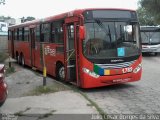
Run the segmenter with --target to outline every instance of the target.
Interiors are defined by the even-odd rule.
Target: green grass
[[[0,51],[0,63],[4,63],[5,61],[8,57],[9,56],[5,53],[1,53]]]
[[[111,120],[106,118],[103,116],[107,116],[107,115],[104,111],[104,110],[99,107],[97,103],[90,99],[86,94],[81,91],[78,90],[78,91],[84,98],[90,102],[89,106],[90,104],[90,106],[94,106],[99,113],[102,117],[103,120]]]
[[[5,61],[8,57],[7,53],[1,53],[0,51],[0,63],[5,64],[6,70],[6,71],[5,75],[8,76],[10,74],[15,72],[15,68],[13,66],[9,67],[8,66],[5,62]]]
[[[107,114],[103,111],[104,110],[100,108],[97,104],[97,103],[92,100],[84,93],[80,91],[79,92],[84,98],[90,102],[90,106],[94,106],[101,116],[106,116]],[[107,119],[102,119],[105,120],[109,120]]]
[[[91,106],[95,107],[99,114],[100,115],[101,115],[103,120],[112,120],[104,117],[105,116],[107,116],[107,112],[106,114],[105,111],[101,108],[99,107],[97,103],[90,99],[87,95],[88,94],[86,94],[80,89],[76,86],[75,86],[68,84],[56,82],[64,86],[68,89],[74,90],[73,91],[78,93],[82,95],[89,103],[86,105],[89,106],[93,107]]]
[[[38,117],[38,119],[44,119],[48,117],[53,115],[54,112],[56,112],[56,110],[53,110],[48,113],[46,113],[42,116]]]
[[[26,108],[25,110],[14,113],[15,116],[24,116],[24,112],[25,112],[31,109],[30,107]]]
[[[101,108],[99,107],[97,103],[90,99],[87,95],[88,94],[86,94],[80,89],[75,86],[67,85],[68,87],[72,89],[72,90],[81,94],[89,103],[90,104],[87,104],[87,106],[91,106],[95,107],[99,114],[100,115],[101,115],[103,120],[110,120],[112,119],[108,119],[107,117],[104,116],[107,116],[107,112],[106,114],[105,111]]]
[[[60,91],[65,91],[70,89],[68,88],[63,85],[58,83],[54,83],[54,84],[46,86],[39,86],[25,94],[23,95],[26,96],[31,96],[36,95],[37,96],[43,94],[54,93]]]
[[[51,110],[50,112],[43,114],[41,115],[43,116],[39,116],[37,120],[44,119],[53,115],[54,112],[56,112],[56,110]],[[24,110],[14,113],[15,116],[20,116],[18,117],[25,116],[29,116],[27,114],[23,114],[26,112],[30,110],[32,108],[29,107]],[[31,115],[30,116],[31,118]]]
[[[6,69],[6,72],[5,73],[7,77],[8,75],[15,72],[15,68],[13,66],[11,67]]]

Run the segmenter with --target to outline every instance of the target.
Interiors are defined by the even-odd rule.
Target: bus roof
[[[77,16],[81,14],[85,11],[90,10],[118,10],[131,11],[135,11],[135,10],[119,8],[86,8],[84,9],[78,9],[71,11],[56,15],[48,17],[41,19],[34,20],[26,22],[16,25],[9,26],[9,29],[12,29],[20,27],[24,27],[30,25],[35,25],[40,23],[49,22],[53,20],[56,20],[63,19],[70,16]]]

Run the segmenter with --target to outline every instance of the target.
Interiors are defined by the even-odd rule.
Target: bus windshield
[[[92,22],[85,23],[86,31],[86,37],[83,43],[83,52],[86,57],[90,59],[110,59],[115,58],[128,57],[135,56],[140,54],[140,49],[139,34],[139,30],[138,23],[136,22],[128,22],[110,21],[112,22],[106,21],[101,21],[100,19],[96,19]]]
[[[160,44],[160,32],[154,32],[150,31],[152,32],[146,31],[148,32],[141,32],[142,43],[145,44]]]

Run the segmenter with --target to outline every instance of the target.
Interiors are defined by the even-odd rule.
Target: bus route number
[[[128,68],[123,68],[122,71],[123,73],[127,73],[132,72],[133,68],[131,67],[126,67]]]
[[[44,49],[45,55],[49,55],[48,54],[51,56],[56,56],[56,50],[55,49],[51,49],[50,46],[46,46]]]

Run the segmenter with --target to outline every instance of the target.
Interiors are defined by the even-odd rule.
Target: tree
[[[154,17],[152,15],[148,14],[145,8],[139,7],[137,11],[138,16],[140,24],[140,25],[144,25],[142,26],[146,25],[147,26],[148,25],[153,26],[151,25],[156,25],[156,23],[154,21]]]
[[[10,16],[4,17],[6,16],[0,16],[0,21],[2,22],[6,22],[4,21],[8,20],[12,18]]]
[[[35,18],[31,16],[29,16],[25,19],[28,21],[36,20],[35,19]]]
[[[5,0],[0,0],[0,6],[1,4],[5,5]]]
[[[35,18],[31,16],[27,16],[29,17],[24,18],[26,17],[22,17],[21,20],[22,24],[24,22],[35,20]]]
[[[154,18],[154,22],[158,24],[160,24],[160,11],[159,13],[160,9],[160,0],[140,0],[139,3],[141,6],[141,8],[144,8],[148,14],[152,15]]]

